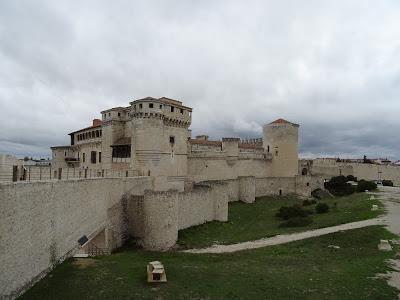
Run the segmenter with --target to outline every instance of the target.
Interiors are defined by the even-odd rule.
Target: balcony
[[[68,165],[75,165],[80,163],[80,159],[79,158],[71,157],[67,157],[66,156],[65,161]]]

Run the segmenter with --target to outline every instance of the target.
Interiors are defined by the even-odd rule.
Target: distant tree
[[[23,160],[26,161],[30,160],[29,159],[29,157],[25,156]]]

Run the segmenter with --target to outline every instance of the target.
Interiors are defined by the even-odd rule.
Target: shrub
[[[292,206],[283,206],[281,207],[276,215],[276,216],[286,220],[293,218],[300,217],[305,217],[312,213],[312,212],[303,208],[298,204],[296,204]]]
[[[304,207],[305,206],[309,206],[313,204],[311,200],[306,200],[308,199],[302,201],[304,202],[302,203]]]
[[[356,177],[352,175],[348,175],[347,177],[347,181],[352,181],[357,182],[357,177]]]
[[[390,180],[383,180],[382,183],[383,186],[392,186],[393,188],[393,182]]]
[[[325,203],[318,203],[315,208],[317,214],[318,212],[318,214],[327,213],[329,210],[329,205]]]
[[[347,178],[344,176],[335,176],[337,177],[332,177],[331,180],[325,183],[325,188],[332,194],[336,196],[342,196],[349,195],[355,192],[355,187],[353,186],[349,183],[347,183]]]
[[[365,192],[367,189],[368,191],[376,189],[377,187],[376,183],[372,181],[367,181],[362,179],[362,180],[359,181],[357,187],[357,192]]]
[[[312,223],[313,221],[311,217],[294,217],[296,218],[292,218],[280,224],[279,227],[301,227],[306,226]]]
[[[324,189],[321,189],[320,188],[313,190],[311,193],[312,197],[313,197],[320,200],[326,198],[332,198],[333,196],[330,192]],[[312,201],[314,205],[316,202],[316,200],[314,199]]]

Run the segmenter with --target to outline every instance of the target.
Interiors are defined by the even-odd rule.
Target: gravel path
[[[390,231],[400,236],[400,188],[394,187],[380,187],[380,193],[371,193],[380,199],[384,203],[387,214],[381,217],[358,222],[348,223],[335,226],[291,234],[279,235],[269,238],[265,238],[257,240],[234,244],[226,245],[216,245],[206,248],[185,250],[182,252],[191,253],[226,253],[258,248],[263,247],[282,244],[294,241],[315,237],[341,231],[350,230],[375,225],[386,225]]]
[[[397,235],[400,235],[400,188],[396,187],[379,187],[381,193],[374,193],[385,205],[386,210],[387,214],[383,218],[388,230]],[[400,290],[400,259],[394,259],[389,261],[390,266],[395,270],[382,275],[387,278],[388,284]],[[398,297],[400,300],[400,293]]]
[[[188,253],[224,253],[233,252],[269,246],[282,244],[286,243],[324,235],[340,231],[344,231],[354,229],[375,225],[385,225],[385,221],[384,218],[376,218],[363,221],[356,222],[343,224],[335,226],[302,232],[298,233],[279,235],[269,238],[265,238],[257,240],[234,244],[228,245],[215,245],[207,248],[197,249],[191,249],[182,251]]]

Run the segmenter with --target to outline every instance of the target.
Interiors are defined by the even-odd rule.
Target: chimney
[[[98,126],[102,124],[102,121],[99,119],[93,119],[92,127],[93,126]]]

